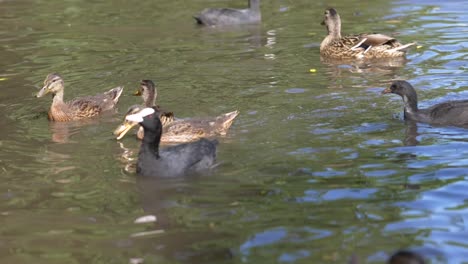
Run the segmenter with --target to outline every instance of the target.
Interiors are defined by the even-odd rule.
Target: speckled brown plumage
[[[157,113],[163,126],[164,133],[162,135],[161,142],[188,142],[197,140],[203,137],[211,137],[219,135],[226,135],[233,121],[240,112],[235,111],[217,116],[218,117],[204,118],[176,119],[172,112],[165,111],[155,104],[158,94],[155,84],[150,80],[141,80],[139,89],[134,94],[142,97],[144,106],[134,105],[130,107],[125,116],[137,113],[138,112],[145,107],[153,107]],[[114,130],[114,135],[120,140],[131,128],[137,124],[129,122],[124,117],[124,122]],[[142,127],[140,127],[137,133],[137,138],[141,140],[144,136],[144,131]]]
[[[160,119],[163,123],[163,133],[161,138],[161,142],[169,143],[170,142],[190,142],[205,137],[212,137],[220,135],[226,135],[228,130],[239,113],[238,111],[234,111],[211,118],[179,119],[174,119],[167,115],[162,115],[165,117]],[[117,127],[113,134],[118,138],[116,139],[121,139],[131,128],[138,124],[125,121]],[[143,106],[134,105],[127,112],[126,116],[137,113],[143,109]],[[141,126],[137,133],[137,138],[142,139],[144,136],[144,132]]]
[[[322,24],[326,26],[328,35],[325,37],[320,46],[320,54],[324,57],[336,59],[369,59],[390,58],[401,57],[405,56],[407,49],[416,43],[411,43],[403,45],[394,38],[381,34],[362,34],[346,36],[341,36],[341,20],[339,15],[334,8],[330,8],[325,11],[325,15]]]

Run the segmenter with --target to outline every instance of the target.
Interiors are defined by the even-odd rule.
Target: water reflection
[[[211,42],[217,41],[221,41],[228,36],[237,35],[241,41],[249,44],[250,48],[258,48],[263,46],[264,39],[262,32],[263,28],[261,24],[247,24],[245,25],[234,25],[223,27],[198,27],[197,25],[197,30],[200,30],[205,40]]]
[[[408,120],[405,123],[406,126],[405,133],[406,136],[403,142],[405,146],[415,146],[419,144],[419,142],[417,139],[418,135],[418,126],[417,122],[416,122]]]
[[[213,244],[213,241],[225,239],[225,234],[216,232],[215,229],[198,232],[195,230],[187,232],[188,226],[193,225],[190,221],[190,218],[197,218],[197,215],[192,215],[188,212],[178,214],[179,216],[174,215],[174,211],[184,210],[196,212],[194,206],[189,206],[190,198],[199,195],[196,190],[190,186],[200,179],[195,176],[187,178],[161,179],[149,177],[142,177],[136,176],[136,183],[141,203],[144,213],[150,215],[156,215],[157,221],[151,226],[151,230],[164,230],[164,233],[162,233],[155,238],[142,238],[145,240],[151,240],[153,245],[151,250],[155,250],[171,258],[190,263],[199,263],[209,261],[217,261],[232,259],[233,255],[230,248],[226,247],[221,244]],[[195,249],[193,245],[199,245]]]
[[[394,79],[397,75],[398,71],[407,64],[408,61],[405,57],[374,60],[340,60],[321,57],[321,62],[325,65],[330,77],[329,88],[346,88],[346,84],[342,81],[347,78],[352,78],[357,81],[352,86],[359,87],[366,87],[368,86],[367,82],[375,80],[379,80],[381,82],[383,78],[390,80]],[[358,74],[357,76],[349,75],[350,74]]]

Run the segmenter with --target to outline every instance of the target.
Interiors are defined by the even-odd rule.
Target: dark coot
[[[143,108],[140,112],[126,117],[127,121],[138,122],[144,129],[144,136],[141,145],[138,157],[137,169],[137,173],[143,176],[166,177],[176,177],[199,172],[210,169],[215,165],[216,157],[216,149],[217,141],[203,138],[197,141],[178,145],[159,150],[160,139],[162,132],[162,125],[159,119],[159,113],[152,108]]]

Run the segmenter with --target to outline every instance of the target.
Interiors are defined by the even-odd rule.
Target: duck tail
[[[226,135],[228,130],[239,113],[240,112],[236,110],[228,113],[226,113],[221,115],[216,118],[216,125],[218,128],[218,133],[221,135]]]
[[[115,105],[118,102],[119,98],[121,95],[123,91],[124,86],[120,86],[115,88],[114,88],[106,92],[105,91],[105,95],[109,96],[114,102]]]

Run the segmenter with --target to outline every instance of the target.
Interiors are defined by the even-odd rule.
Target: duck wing
[[[405,51],[417,43],[411,43],[403,45],[394,38],[383,34],[361,34],[357,35],[344,36],[340,39],[333,41],[330,45],[330,49],[337,53],[335,56],[348,57],[365,58],[363,57],[375,58],[396,57],[403,56]]]
[[[162,141],[167,142],[183,142],[190,141],[198,139],[202,137],[211,137],[217,135],[226,135],[228,130],[239,113],[237,110],[232,112],[226,113],[213,118],[182,119],[176,120],[173,121],[164,126],[164,131],[162,137]]]
[[[88,96],[76,98],[66,103],[71,111],[80,112],[89,114],[94,113],[98,114],[100,112],[114,108],[123,90],[123,87],[117,87],[104,93],[93,96]]]

